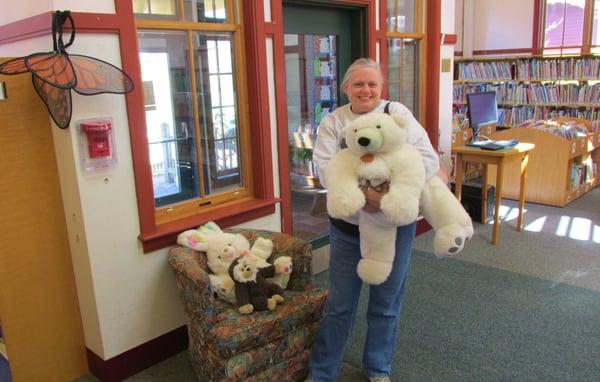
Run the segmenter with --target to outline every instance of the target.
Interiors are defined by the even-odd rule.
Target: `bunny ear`
[[[208,235],[204,234],[198,230],[188,230],[179,234],[177,238],[177,243],[180,245],[191,248],[198,251],[208,251]]]
[[[199,230],[207,234],[220,234],[223,232],[222,231],[218,225],[212,221],[209,222],[199,227]]]

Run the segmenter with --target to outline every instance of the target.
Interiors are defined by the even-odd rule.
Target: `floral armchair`
[[[274,245],[271,261],[282,255],[292,256],[293,270],[284,296],[286,300],[273,311],[255,312],[248,315],[241,315],[235,306],[216,298],[210,290],[206,257],[204,253],[180,246],[175,247],[169,251],[169,262],[174,272],[179,295],[186,313],[189,338],[189,349],[192,365],[200,381],[299,381],[306,377],[308,358],[314,335],[318,327],[328,290],[314,287],[310,270],[311,265],[312,247],[306,242],[286,234],[261,230],[239,229],[229,229],[225,232],[240,233],[247,237],[252,244],[258,236],[271,239]]]

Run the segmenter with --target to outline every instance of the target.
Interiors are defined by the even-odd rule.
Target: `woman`
[[[355,270],[361,257],[357,217],[346,220],[330,219],[330,253],[329,268],[330,290],[321,324],[313,345],[309,366],[309,381],[322,382],[336,380],[343,356],[343,351],[354,322],[362,281]],[[416,147],[422,155],[428,179],[435,175],[439,167],[438,155],[432,146],[425,131],[406,107],[398,102],[389,103],[381,98],[383,87],[383,77],[378,63],[370,59],[362,58],[351,64],[344,76],[341,86],[342,91],[348,96],[349,104],[339,107],[321,121],[313,155],[321,182],[327,188],[327,180],[323,176],[329,160],[343,144],[341,130],[360,115],[372,112],[402,113],[413,121],[408,130],[408,142]],[[368,328],[363,354],[363,370],[370,381],[384,382],[389,380],[391,365],[400,313],[410,262],[416,226],[415,222],[397,228],[396,252],[391,275],[383,284],[370,286],[367,320]],[[384,188],[380,192],[370,188],[365,191],[366,204],[363,210],[370,213],[380,213],[379,200],[388,191]]]

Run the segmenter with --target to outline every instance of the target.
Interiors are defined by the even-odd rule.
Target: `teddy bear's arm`
[[[425,181],[425,170],[421,155],[416,148],[405,144],[402,149],[387,158],[389,166],[392,170],[390,181],[390,187],[388,193],[382,197],[380,206],[385,215],[393,222],[397,224],[408,224],[417,219],[419,208],[419,200]]]
[[[343,149],[335,154],[330,161],[326,170],[326,177],[328,180],[328,190],[333,189],[331,188],[338,190],[353,186],[358,187],[358,166],[360,163],[360,159],[358,158],[347,149]]]
[[[264,237],[258,237],[250,249],[250,252],[254,255],[266,261],[271,255],[273,250],[273,244],[272,240],[263,238]]]
[[[390,189],[402,190],[409,191],[418,198],[425,182],[425,167],[422,160],[422,157],[417,149],[410,145],[405,144],[400,151],[396,152],[390,159],[389,165],[392,170],[390,181]]]
[[[359,186],[359,178],[358,171],[360,160],[348,150],[342,150],[335,154],[329,163],[326,170],[327,186],[328,193],[327,202],[328,213],[335,218],[347,218],[357,213],[365,205],[365,197]]]
[[[259,275],[265,278],[270,278],[275,276],[275,268],[273,265],[269,265],[269,266],[262,268],[258,268],[258,275]]]
[[[237,305],[241,307],[250,303],[250,295],[248,286],[246,284],[238,282],[235,282],[235,289],[236,301]]]

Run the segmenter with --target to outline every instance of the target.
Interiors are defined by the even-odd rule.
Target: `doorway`
[[[365,9],[357,6],[335,6],[296,1],[283,3],[287,114],[288,156],[292,211],[292,234],[310,242],[315,249],[328,244],[329,222],[326,209],[326,192],[320,183],[312,157],[312,152],[318,131],[320,121],[337,107],[346,103],[348,99],[341,93],[340,86],[343,75],[353,60],[366,54]]]

